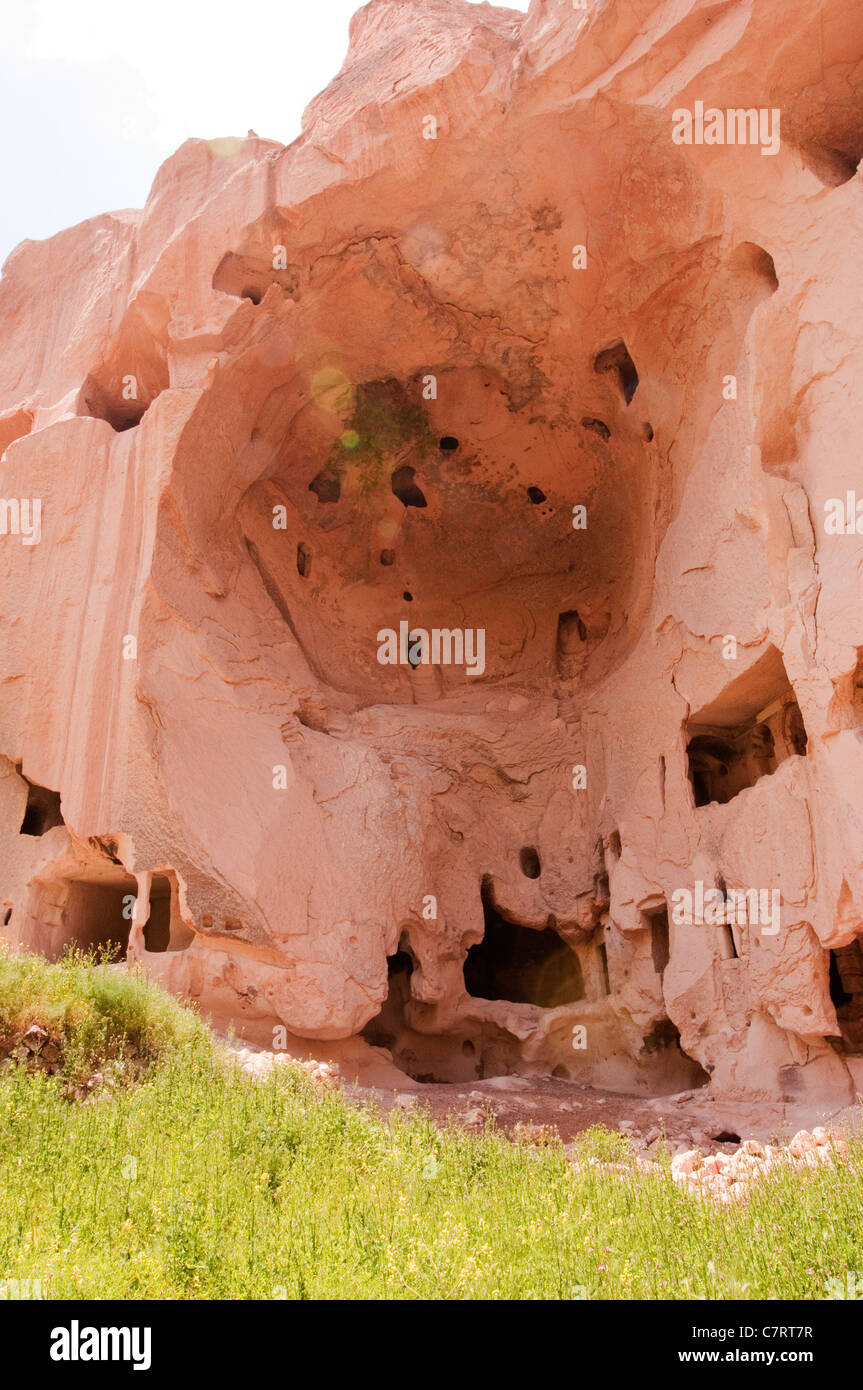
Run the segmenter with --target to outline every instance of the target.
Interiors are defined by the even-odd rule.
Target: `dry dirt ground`
[[[428,1109],[437,1121],[453,1120],[471,1129],[480,1129],[490,1115],[504,1131],[536,1138],[543,1127],[553,1127],[565,1144],[595,1124],[629,1135],[640,1150],[651,1150],[664,1139],[673,1153],[698,1146],[706,1153],[733,1150],[742,1139],[754,1138],[764,1142],[785,1142],[801,1127],[822,1124],[849,1134],[861,1131],[861,1112],[857,1106],[839,1112],[803,1110],[777,1104],[716,1102],[697,1090],[654,1098],[622,1094],[548,1076],[503,1076],[462,1084],[416,1084],[393,1069],[383,1085],[349,1083],[350,1068],[341,1062],[335,1069],[344,1093],[358,1103],[374,1102],[382,1112]],[[233,1044],[243,1067],[250,1074],[265,1075],[273,1066],[289,1057],[243,1044]]]

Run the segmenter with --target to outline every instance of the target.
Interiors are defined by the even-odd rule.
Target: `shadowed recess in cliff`
[[[840,1052],[858,1055],[863,1054],[863,952],[859,938],[847,945],[829,952],[829,985],[831,1001],[835,1008],[839,1029],[839,1036],[833,1043]]]
[[[419,1007],[414,1000],[412,984],[416,963],[407,935],[403,934],[397,952],[387,958],[387,994],[379,1012],[363,1028],[361,1037],[373,1047],[385,1048],[399,1068],[414,1080],[423,1084],[462,1083],[511,1071],[517,1064],[518,1046],[514,1038],[504,1029],[488,1023],[465,1022],[452,1031],[421,1031],[409,1022],[409,1009]]]
[[[27,782],[28,791],[26,809],[20,829],[20,834],[39,837],[51,829],[63,825],[64,821],[61,810],[61,801],[59,793],[32,783],[19,772],[20,776]]]
[[[278,262],[284,259],[277,250],[274,256],[271,251],[269,261],[265,255],[239,255],[233,252],[226,253],[220,261],[212,278],[212,285],[214,289],[233,296],[246,299],[257,305],[261,302],[272,284],[281,290],[286,299],[296,298],[300,276],[299,266],[287,264],[273,268],[273,258]]]
[[[598,374],[615,373],[626,405],[632,401],[639,383],[639,377],[634,363],[623,341],[619,341],[598,353],[594,361],[594,369]]]
[[[78,395],[76,410],[78,415],[95,417],[107,421],[117,433],[136,427],[153,402],[171,384],[167,362],[168,308],[162,297],[151,293],[141,293],[128,310],[99,364],[90,370]]]
[[[116,953],[117,960],[125,958],[130,932],[132,912],[137,890],[136,880],[128,874],[103,872],[99,877],[63,878],[39,887],[46,898],[56,902],[59,921],[50,952],[58,959],[69,946],[86,951]]]
[[[726,803],[764,776],[772,774],[781,762],[793,755],[806,756],[808,741],[802,717],[778,650],[772,646],[748,671],[728,684],[717,697],[694,715],[687,723],[687,751],[689,775],[696,807],[713,802]]]
[[[464,968],[465,986],[468,994],[476,998],[534,1004],[548,1009],[584,998],[584,986],[579,959],[553,928],[536,929],[523,926],[502,916],[493,904],[491,884],[485,882],[482,889],[484,932],[482,941],[469,949]]]

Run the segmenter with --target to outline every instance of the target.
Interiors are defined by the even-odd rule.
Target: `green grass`
[[[41,1279],[47,1298],[521,1298],[729,1298],[824,1298],[826,1279],[863,1267],[859,1230],[863,1147],[852,1143],[849,1166],[766,1181],[743,1206],[721,1210],[674,1187],[667,1168],[648,1178],[635,1170],[628,1140],[599,1129],[584,1136],[578,1157],[628,1165],[629,1172],[568,1164],[560,1146],[516,1146],[492,1129],[475,1137],[455,1128],[439,1130],[425,1116],[397,1113],[391,1122],[346,1102],[339,1092],[320,1093],[302,1070],[286,1066],[265,1083],[244,1079],[194,1016],[134,975],[108,974],[80,962],[53,968],[24,957],[29,976],[4,959],[0,988],[0,1020],[21,1015],[25,977],[69,1019],[72,983],[86,1002],[85,1015],[125,1019],[154,1050],[143,1079],[85,1103],[64,1098],[62,1080],[10,1066],[0,1076],[0,1279]]]
[[[102,961],[94,954],[71,952],[60,962],[51,964],[38,955],[1,950],[0,955],[0,1050],[17,1043],[32,1023],[40,1024],[61,1047],[60,1074],[69,1082],[83,1082],[95,1069],[107,1070],[117,1081],[168,1055],[205,1043],[210,1033],[193,1012],[187,1009],[142,975]],[[129,1061],[127,1043],[134,1049],[134,1061]]]

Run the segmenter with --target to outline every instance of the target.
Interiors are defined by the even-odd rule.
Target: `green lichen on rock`
[[[342,479],[351,468],[358,469],[360,494],[368,494],[389,477],[396,461],[404,461],[409,453],[411,462],[422,461],[434,447],[434,438],[422,406],[410,399],[404,386],[393,380],[359,385],[356,391],[354,411],[341,436],[331,450],[326,467]]]

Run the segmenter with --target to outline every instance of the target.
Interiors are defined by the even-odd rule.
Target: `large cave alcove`
[[[553,927],[539,929],[524,926],[503,916],[494,905],[490,883],[485,881],[482,888],[484,932],[482,941],[469,949],[464,968],[465,986],[468,994],[475,998],[530,1004],[545,1008],[553,1008],[584,999],[584,985],[579,959]]]

